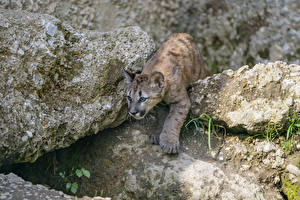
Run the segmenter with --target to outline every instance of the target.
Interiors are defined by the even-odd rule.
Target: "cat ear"
[[[154,90],[158,90],[159,92],[163,89],[164,85],[164,77],[162,73],[160,72],[154,71],[156,72],[151,73],[150,77],[149,82],[150,87],[154,89]]]
[[[124,69],[122,69],[122,73],[125,79],[126,84],[130,84],[133,80],[135,76],[135,73],[133,73],[129,72]]]

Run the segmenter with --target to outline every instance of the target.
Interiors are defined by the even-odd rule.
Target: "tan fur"
[[[145,65],[141,74],[135,76],[125,71],[123,72],[128,86],[128,96],[129,113],[138,119],[143,118],[148,111],[154,106],[161,101],[164,101],[170,105],[170,112],[165,121],[161,134],[159,135],[152,134],[150,137],[151,142],[155,144],[160,144],[161,148],[167,153],[177,153],[179,149],[179,133],[190,108],[190,100],[188,96],[186,88],[191,83],[211,75],[211,74],[206,65],[201,58],[196,45],[191,35],[184,33],[178,33],[170,36],[161,46],[148,62]],[[146,97],[146,101],[143,103],[141,97]]]

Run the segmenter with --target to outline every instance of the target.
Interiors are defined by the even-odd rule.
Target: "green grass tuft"
[[[208,114],[204,113],[202,113],[199,117],[193,118],[188,119],[185,124],[184,126],[186,129],[192,125],[193,125],[196,130],[199,130],[200,126],[203,130],[207,129],[208,139],[208,149],[210,153],[212,152],[211,143],[211,134],[213,133],[217,134],[220,130],[221,129],[223,129],[225,132],[226,134],[226,130],[223,126],[214,124],[212,119]]]
[[[250,137],[256,138],[259,137],[259,138],[263,138],[269,141],[272,141],[278,138],[280,137],[278,136],[284,136],[285,139],[286,140],[281,142],[281,145],[284,150],[288,150],[291,151],[295,149],[296,145],[295,141],[295,137],[296,135],[300,135],[300,116],[297,116],[294,112],[289,118],[289,124],[288,128],[281,131],[278,131],[276,124],[269,122],[268,125],[265,126],[265,130],[264,133],[261,133]]]
[[[300,116],[296,116],[296,115],[294,112],[293,115],[290,117],[289,118],[290,124],[287,130],[286,136],[286,140],[288,140],[294,136],[296,134],[300,135]]]
[[[280,136],[280,134],[277,129],[276,124],[270,123],[268,123],[265,127],[265,135],[264,133],[266,140],[271,141],[272,141]]]

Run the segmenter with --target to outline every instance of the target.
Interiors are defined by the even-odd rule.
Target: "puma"
[[[123,68],[122,72],[127,86],[127,95],[129,114],[136,119],[141,119],[157,104],[162,101],[163,101],[170,105],[170,111],[164,123],[162,130],[160,134],[150,134],[150,139],[153,144],[159,144],[165,153],[178,153],[179,149],[179,135],[185,119],[189,111],[191,103],[187,91],[187,87],[192,83],[199,79],[203,79],[211,74],[201,57],[191,35],[184,33],[177,33],[172,35],[166,40],[152,57],[148,61],[143,68],[141,74],[134,74],[124,70]]]

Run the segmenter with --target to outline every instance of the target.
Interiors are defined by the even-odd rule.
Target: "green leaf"
[[[69,190],[71,186],[71,183],[67,183],[66,186],[66,190]]]
[[[85,177],[90,178],[90,172],[87,170],[83,168],[81,170],[84,176],[87,176]]]
[[[72,182],[71,188],[71,192],[74,194],[76,194],[78,188],[78,184],[79,183],[75,182],[73,184]]]
[[[60,177],[65,178],[65,172],[60,172],[59,175]]]
[[[80,169],[76,169],[76,172],[75,172],[78,177],[80,178],[83,174],[81,170]]]

